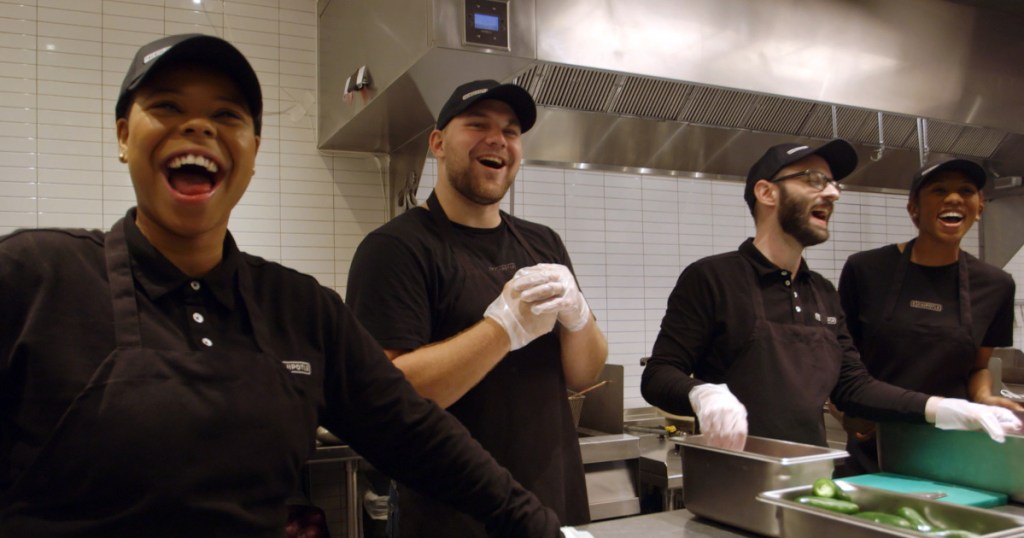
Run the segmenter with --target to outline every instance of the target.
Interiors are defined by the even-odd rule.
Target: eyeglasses
[[[839,191],[843,190],[844,186],[837,181],[827,176],[822,172],[818,170],[806,170],[771,179],[770,182],[779,182],[785,180],[803,177],[802,181],[809,186],[817,191],[823,191],[827,185],[832,185]]]

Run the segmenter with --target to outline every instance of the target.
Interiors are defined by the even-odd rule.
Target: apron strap
[[[432,191],[427,200],[427,205],[432,218],[437,225],[444,239],[450,244],[456,244],[461,242],[450,220],[447,216],[436,197],[436,191]],[[534,263],[542,263],[542,259],[523,237],[511,219],[504,212],[500,212],[500,217],[516,240],[526,251]],[[453,249],[459,263],[465,267],[472,267],[462,249]]]
[[[883,317],[886,321],[891,320],[910,264],[912,251],[916,238],[907,242],[898,263],[885,304]],[[965,253],[961,252],[958,258],[958,295],[960,324],[973,333],[970,297],[969,272]]]
[[[105,240],[104,249],[113,310],[116,346],[122,349],[132,349],[141,347],[141,333],[133,279],[131,269],[130,255],[125,237],[125,228],[128,224],[123,217],[112,228]]]
[[[501,214],[502,219],[506,224],[512,234],[520,245],[526,250],[528,254],[534,262],[536,264],[542,263],[542,260],[535,250],[523,237],[517,227],[513,222],[513,219],[509,218],[503,211]]]
[[[969,271],[967,265],[967,254],[961,251],[958,257],[958,264],[960,317],[961,325],[965,327],[972,336],[973,340],[973,320],[971,308],[970,288],[969,279]]]
[[[249,315],[249,324],[253,330],[253,337],[256,341],[256,345],[264,355],[273,355],[273,350],[270,346],[270,326],[263,321],[263,314],[253,299],[255,296],[252,276],[249,272],[249,264],[241,259],[238,264],[238,279],[239,293],[242,297],[242,301],[246,306],[246,311]],[[239,248],[228,232],[224,239],[224,250],[231,249],[238,254]]]

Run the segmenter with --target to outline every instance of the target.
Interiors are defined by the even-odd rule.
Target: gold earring
[[[976,216],[976,221],[980,221],[981,219],[981,215],[977,215],[979,216]]]
[[[120,152],[119,154],[119,158],[120,162],[125,163],[127,163],[127,159],[125,154],[124,152]]]

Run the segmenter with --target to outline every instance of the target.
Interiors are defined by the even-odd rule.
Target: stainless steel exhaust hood
[[[996,176],[1024,176],[1024,73],[1018,60],[1024,56],[1024,11],[1002,1],[887,0],[483,0],[319,0],[319,147],[327,149],[387,154],[394,202],[399,206],[413,193],[426,156],[426,141],[440,106],[457,83],[482,77],[514,82],[527,88],[539,103],[538,123],[523,141],[527,161],[738,178],[767,146],[779,141],[818,141],[837,135],[856,143],[864,165],[845,182],[853,188],[905,192],[922,157],[965,156],[981,161]],[[983,248],[1007,259],[1021,246],[991,240],[982,228]],[[1024,213],[1024,197],[1008,195],[1013,188],[1000,194],[1008,213]]]

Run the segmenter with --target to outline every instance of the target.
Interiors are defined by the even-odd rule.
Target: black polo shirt
[[[251,350],[256,346],[237,278],[245,270],[252,282],[251,302],[271,329],[267,353],[284,361],[308,363],[308,375],[294,376],[318,411],[320,422],[343,438],[375,466],[431,496],[445,500],[503,529],[521,529],[524,535],[557,536],[557,518],[523,490],[469,436],[463,427],[437,406],[419,397],[334,292],[317,284],[316,279],[280,265],[239,251],[229,233],[225,241],[223,263],[202,278],[188,278],[157,251],[136,228],[134,208],[124,219],[139,312],[143,347],[184,350]],[[24,465],[32,461],[59,418],[115,345],[111,300],[104,255],[105,233],[99,231],[42,229],[19,231],[0,239],[0,389],[0,535],[6,502],[3,495]],[[196,432],[196,451],[202,453],[202,436]],[[292,491],[280,491],[281,503]],[[219,535],[216,529],[208,529],[207,536]]]
[[[735,251],[701,259],[687,267],[682,273],[668,299],[667,310],[643,375],[641,387],[644,398],[653,405],[675,414],[694,415],[688,397],[690,389],[703,382],[722,383],[733,359],[747,348],[756,320],[750,301],[754,295],[751,282],[756,282],[763,300],[766,319],[775,323],[826,326],[831,330],[843,351],[839,378],[830,398],[840,409],[877,420],[901,420],[922,421],[926,395],[903,390],[874,380],[865,370],[847,329],[837,293],[831,282],[809,268],[803,259],[796,275],[774,265],[748,239]],[[776,392],[783,399],[787,390],[799,390],[799,387],[779,387],[766,378],[764,390]]]
[[[840,278],[839,292],[851,334],[857,342],[862,341],[864,325],[882,323],[886,304],[902,253],[895,244],[853,254],[844,266]],[[972,322],[971,332],[977,347],[993,347],[1013,345],[1013,309],[1016,290],[1012,276],[1001,269],[984,262],[962,250],[968,268]],[[895,317],[924,324],[954,326],[959,324],[959,275],[957,263],[939,267],[928,267],[910,263],[894,313]],[[941,310],[912,309],[907,306],[912,299],[942,305]]]

